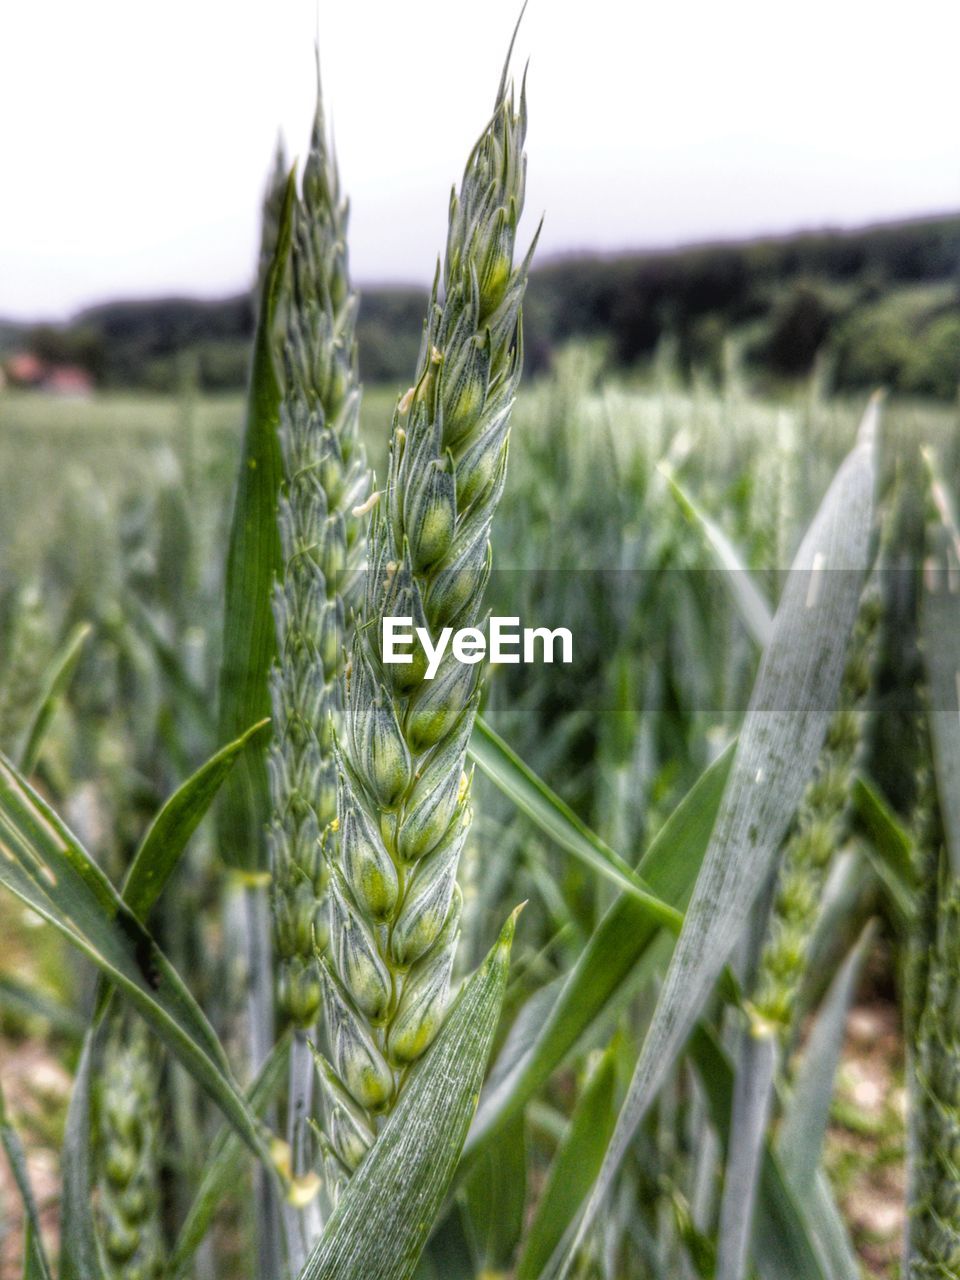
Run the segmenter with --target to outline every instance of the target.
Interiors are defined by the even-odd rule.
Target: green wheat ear
[[[960,1262],[960,1029],[960,879],[950,873],[945,854],[943,821],[932,766],[928,763],[920,773],[914,821],[918,893],[910,933],[905,982],[905,1013],[910,1103],[910,1139],[909,1198],[904,1271],[909,1280],[936,1280],[957,1274]]]
[[[910,1280],[930,1280],[957,1275],[960,1268],[960,881],[944,868],[934,869],[935,844],[928,847],[927,868],[935,878],[938,906],[928,954],[924,1005],[914,1037],[914,1098],[915,1158],[911,1189]]]
[[[435,277],[414,384],[400,399],[394,415],[386,486],[374,514],[364,605],[348,663],[339,751],[338,841],[327,846],[333,871],[328,960],[322,968],[330,1054],[319,1067],[326,1114],[325,1161],[335,1184],[355,1168],[376,1132],[377,1117],[392,1109],[408,1068],[428,1047],[444,1019],[457,941],[461,899],[455,882],[459,857],[470,823],[470,780],[464,771],[465,754],[477,709],[479,668],[446,661],[433,681],[426,681],[422,649],[410,665],[384,665],[380,645],[384,616],[407,615],[436,635],[442,627],[476,625],[490,563],[489,528],[504,484],[510,417],[522,365],[520,314],[533,246],[519,265],[514,262],[516,231],[524,201],[526,105],[523,87],[518,104],[503,75],[492,118],[469,157],[460,188],[451,195],[446,253]]]
[[[346,243],[348,208],[341,196],[335,157],[327,143],[318,82],[317,107],[299,201],[295,209],[283,358],[284,390],[279,419],[283,482],[278,514],[284,568],[273,598],[279,655],[271,679],[275,739],[269,760],[273,814],[268,832],[273,871],[274,938],[278,959],[278,1002],[282,1012],[303,1029],[315,1023],[322,993],[314,962],[314,947],[325,948],[327,931],[325,901],[328,872],[320,848],[320,836],[336,816],[337,779],[332,750],[334,721],[340,711],[339,680],[344,629],[351,612],[348,583],[365,556],[361,522],[352,512],[365,498],[370,480],[358,434],[360,401],[355,336],[357,298],[350,284]]]
[[[863,741],[879,620],[879,601],[871,587],[863,599],[851,644],[837,708],[831,720],[814,776],[808,787],[783,853],[768,933],[759,961],[753,1005],[760,1027],[786,1042],[794,1026],[797,998],[806,970],[808,953],[832,860],[848,835],[854,774]]]
[[[39,585],[30,581],[17,592],[6,648],[8,657],[0,674],[0,746],[9,753],[16,753],[42,685],[45,667],[53,652],[53,640]]]
[[[164,1274],[165,1251],[162,1240],[160,1183],[158,1162],[159,1130],[158,1080],[155,1051],[151,1051],[147,1030],[142,1022],[117,1016],[109,1028],[104,1047],[97,1110],[97,1186],[102,1252],[109,1280],[152,1280]]]

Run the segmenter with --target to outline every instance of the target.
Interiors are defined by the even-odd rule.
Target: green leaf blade
[[[6,759],[0,755],[0,882],[55,927],[97,965],[103,975],[123,993],[220,1108],[258,1157],[269,1159],[260,1126],[232,1078],[221,1043],[191,994],[158,945],[62,821]]]
[[[679,913],[658,898],[630,867],[626,861],[583,823],[573,812],[512,750],[483,720],[478,718],[468,750],[471,757],[496,786],[527,816],[562,848],[642,904],[654,919],[677,931],[682,921]]]
[[[91,1027],[85,1040],[75,1077],[68,1111],[62,1156],[62,1188],[60,1280],[101,1280],[105,1274],[94,1220],[92,1203],[94,1181],[92,1151],[91,1112],[93,1077],[93,1062],[99,1023]]]
[[[86,642],[92,631],[90,623],[80,623],[71,632],[60,651],[55,657],[47,674],[44,688],[24,735],[24,744],[19,755],[19,767],[26,774],[32,773],[38,761],[46,733],[70,683]]]
[[[799,1194],[804,1194],[812,1188],[819,1165],[828,1123],[836,1073],[840,1060],[847,1019],[864,963],[876,933],[876,923],[871,921],[866,926],[832,981],[807,1040],[804,1055],[778,1137],[777,1147],[786,1172]]]
[[[612,1049],[607,1049],[597,1064],[571,1117],[570,1129],[553,1162],[543,1194],[526,1237],[516,1272],[516,1280],[536,1280],[548,1262],[568,1225],[576,1215],[598,1172],[615,1124],[616,1059]]]
[[[945,538],[940,562],[925,575],[926,587],[922,610],[922,626],[923,650],[929,690],[929,717],[934,769],[948,857],[953,874],[960,875],[960,587],[960,561],[951,539]]]
[[[867,839],[865,847],[867,856],[888,893],[900,924],[905,926],[913,916],[916,881],[914,863],[913,841],[885,799],[869,780],[858,775],[853,781],[852,802],[854,811]]]
[[[246,1149],[234,1129],[224,1126],[213,1140],[198,1188],[174,1244],[167,1266],[168,1275],[175,1278],[185,1272],[210,1227],[217,1209],[229,1190],[234,1187],[241,1172]],[[290,1039],[287,1034],[276,1045],[248,1091],[248,1101],[255,1113],[260,1115],[276,1097],[286,1076],[289,1058]]]
[[[471,1155],[536,1093],[631,976],[660,932],[637,899],[625,894],[612,905],[568,977],[536,1012],[534,1037],[526,1052],[520,1052],[507,1072],[496,1071],[483,1097],[467,1142],[465,1154]],[[676,910],[682,910],[689,898],[706,851],[731,766],[733,751],[731,746],[708,768],[663,826],[638,866],[646,882]]]
[[[690,523],[700,530],[718,566],[723,572],[723,580],[748,632],[761,650],[766,647],[772,633],[773,621],[772,611],[764,595],[739,552],[719,527],[695,502],[682,486],[665,463],[661,463],[659,468],[681,510]]]
[[[758,1271],[763,1280],[827,1280],[821,1260],[805,1221],[803,1211],[786,1180],[779,1163],[769,1143],[763,1145],[757,1200],[754,1247]],[[729,1140],[735,1081],[733,1066],[713,1030],[701,1023],[695,1030],[690,1042],[690,1055],[707,1099],[711,1118],[725,1146]]]
[[[42,1242],[39,1213],[29,1176],[24,1150],[18,1134],[7,1117],[3,1095],[0,1091],[0,1143],[3,1147],[24,1212],[24,1280],[52,1280],[52,1272]]]
[[[244,750],[270,721],[264,718],[215,754],[169,797],[155,818],[139,847],[125,879],[122,895],[129,908],[139,920],[144,920],[165,886],[192,835]]]
[[[282,563],[276,512],[282,470],[278,434],[281,389],[275,364],[274,341],[292,234],[292,217],[296,195],[295,173],[291,172],[284,194],[275,253],[264,282],[255,337],[247,413],[227,557],[224,624],[219,703],[219,740],[234,741],[252,724],[271,714],[267,678],[275,652],[275,626],[271,608],[271,592]],[[227,865],[250,873],[264,872],[267,863],[266,844],[262,834],[267,814],[267,781],[264,747],[247,755],[226,786],[219,815],[220,853]]]

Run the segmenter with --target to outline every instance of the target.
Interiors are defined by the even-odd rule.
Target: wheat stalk
[[[283,349],[284,383],[279,432],[283,472],[278,520],[284,567],[273,598],[278,657],[270,678],[275,736],[268,762],[273,813],[269,827],[278,1006],[296,1027],[290,1062],[288,1132],[295,1174],[307,1174],[309,1163],[304,1147],[305,1123],[310,1117],[313,1071],[305,1035],[318,1016],[321,990],[314,957],[327,943],[327,866],[321,851],[321,835],[336,818],[337,779],[332,749],[335,718],[341,709],[339,687],[344,629],[353,607],[345,595],[365,552],[360,522],[352,513],[365,496],[369,480],[358,432],[360,400],[355,337],[357,298],[350,285],[346,241],[348,206],[341,197],[336,161],[327,142],[318,74],[317,105],[300,198],[295,207],[290,266],[290,296]],[[287,1216],[290,1259],[297,1270],[320,1224],[311,1208],[310,1219],[290,1209]]]
[[[381,619],[408,615],[435,635],[445,625],[477,625],[489,566],[489,528],[505,479],[509,418],[521,369],[520,310],[533,248],[517,267],[513,249],[524,196],[526,106],[523,88],[517,105],[504,75],[490,122],[468,160],[460,190],[451,196],[446,254],[435,278],[414,386],[400,399],[394,416],[387,481],[373,521],[363,620],[353,642],[339,742],[339,831],[328,849],[332,866],[329,958],[320,967],[331,1059],[316,1055],[325,1099],[325,1155],[333,1187],[358,1165],[376,1133],[377,1119],[393,1107],[409,1066],[429,1046],[443,1019],[457,943],[461,898],[455,882],[459,858],[470,823],[470,783],[463,764],[478,700],[478,668],[448,660],[432,681],[425,680],[425,655],[419,647],[409,665],[386,666],[381,659]]]

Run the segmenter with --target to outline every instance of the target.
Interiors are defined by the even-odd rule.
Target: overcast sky
[[[358,281],[428,281],[443,236],[448,192],[490,108],[519,0],[166,0],[161,6],[126,0],[35,0],[5,4],[0,52],[0,316],[60,316],[105,297],[185,293],[212,296],[245,287],[253,272],[261,192],[279,131],[292,155],[303,154],[312,110],[314,39],[319,34],[326,98],[352,208],[352,263]],[[516,66],[530,58],[528,224],[546,213],[541,257],[569,249],[641,247],[864,221],[960,208],[960,134],[957,123],[957,53],[960,41],[958,0],[912,0],[906,6],[854,0],[531,0],[518,39]]]

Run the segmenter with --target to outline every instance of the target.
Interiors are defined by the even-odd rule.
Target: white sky
[[[428,281],[443,236],[448,192],[490,107],[519,0],[167,0],[160,6],[137,0],[9,0],[0,31],[0,316],[57,316],[106,297],[183,293],[211,296],[243,288],[253,272],[261,192],[279,129],[294,155],[304,148],[313,106],[313,40],[319,30],[326,99],[352,204],[352,262],[358,281]],[[517,45],[516,69],[530,56],[528,224],[546,212],[541,258],[567,249],[637,247],[868,220],[960,208],[960,135],[957,128],[957,52],[960,42],[958,0],[783,0],[530,0]]]

